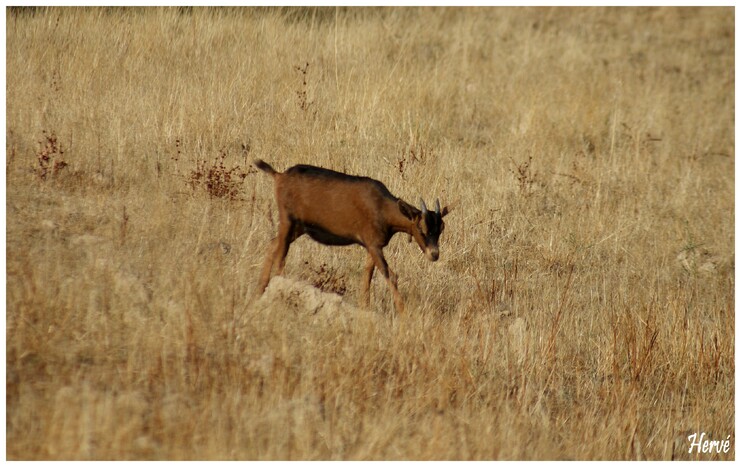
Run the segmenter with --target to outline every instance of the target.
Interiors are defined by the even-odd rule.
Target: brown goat
[[[429,211],[422,199],[420,210],[391,194],[384,184],[371,178],[354,176],[308,165],[297,165],[280,174],[262,160],[256,160],[254,166],[273,176],[279,215],[278,235],[273,239],[265,261],[258,285],[258,293],[262,293],[268,285],[274,262],[277,258],[277,275],[282,274],[290,244],[305,233],[318,242],[327,245],[345,245],[358,244],[364,247],[368,253],[362,285],[362,291],[365,305],[369,305],[369,290],[374,270],[376,266],[385,278],[392,292],[397,312],[403,312],[404,304],[397,287],[397,277],[389,268],[382,251],[395,233],[404,232],[415,240],[430,261],[436,261],[439,256],[438,238],[444,229],[443,217],[450,212],[449,206],[441,209],[437,199],[434,211]]]

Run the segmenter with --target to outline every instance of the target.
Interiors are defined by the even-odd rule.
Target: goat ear
[[[443,208],[441,212],[441,217],[444,217],[455,209],[459,201],[459,200],[456,201],[452,203],[451,203]]]
[[[404,201],[399,199],[397,203],[401,213],[406,217],[411,220],[413,220],[415,216],[415,212],[416,210],[415,208]]]

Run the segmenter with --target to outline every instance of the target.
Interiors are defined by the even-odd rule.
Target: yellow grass
[[[734,459],[734,9],[471,8],[178,10],[174,9],[51,9],[7,11],[7,174],[6,450],[9,459]],[[285,277],[346,292],[334,313],[284,300],[256,307],[253,295],[267,243],[277,230],[272,180],[249,166],[259,156],[281,171],[297,163],[310,163],[379,179],[406,201],[458,202],[441,240],[441,260],[431,264],[400,235],[385,250],[407,304],[407,314],[397,317],[386,285],[376,273],[371,310],[356,309],[365,254],[360,247],[328,248],[301,237],[290,249]],[[696,432],[733,443],[727,454],[689,454],[688,435]],[[305,284],[277,280],[301,291]]]

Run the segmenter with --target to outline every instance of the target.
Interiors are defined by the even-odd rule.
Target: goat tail
[[[265,172],[270,175],[274,176],[274,175],[278,174],[278,172],[274,170],[271,166],[262,160],[258,159],[254,161],[255,166],[259,169]]]

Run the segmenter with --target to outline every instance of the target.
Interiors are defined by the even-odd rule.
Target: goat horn
[[[427,210],[425,203],[422,198],[420,198],[421,208],[422,213],[425,214],[426,214]]]
[[[438,197],[436,200],[436,205],[435,210],[436,214],[440,215],[440,205]]]

